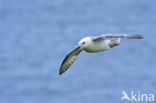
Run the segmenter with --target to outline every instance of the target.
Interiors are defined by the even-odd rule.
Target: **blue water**
[[[155,41],[156,35],[156,0],[76,0],[78,1],[70,0],[1,0],[0,3],[0,103],[74,103],[120,103],[123,90],[129,93],[132,91],[146,93],[152,93],[156,95],[156,60],[155,56],[156,52],[156,45]],[[86,36],[93,36],[102,34],[105,33],[134,33],[144,36],[144,40],[138,40],[122,39],[120,45],[104,52],[90,54],[82,52],[76,61],[66,73],[61,76],[58,75],[60,65],[66,54],[76,47],[79,40]]]

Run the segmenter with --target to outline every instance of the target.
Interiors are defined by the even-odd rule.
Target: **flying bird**
[[[65,71],[69,69],[69,68],[76,59],[77,57],[83,50],[89,53],[95,53],[107,50],[114,47],[114,46],[118,46],[120,41],[120,38],[136,39],[142,39],[143,37],[139,35],[135,34],[105,34],[98,36],[86,37],[81,39],[78,44],[78,47],[77,47],[68,54],[63,61],[60,67],[59,71],[59,75],[63,74]],[[112,40],[105,39],[108,38],[116,38]]]

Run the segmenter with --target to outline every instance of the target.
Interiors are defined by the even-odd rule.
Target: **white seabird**
[[[66,56],[61,65],[59,71],[60,76],[63,73],[70,67],[77,57],[83,50],[89,53],[94,53],[104,51],[110,48],[113,48],[114,46],[118,46],[120,41],[120,38],[138,39],[142,39],[143,37],[139,35],[133,34],[106,34],[102,35],[93,37],[86,37],[80,40],[78,44],[78,47],[73,50]],[[107,40],[104,38],[117,38],[112,40]]]

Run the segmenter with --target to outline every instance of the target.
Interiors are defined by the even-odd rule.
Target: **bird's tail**
[[[118,39],[111,40],[110,47],[118,46],[120,41],[120,38],[116,38]]]

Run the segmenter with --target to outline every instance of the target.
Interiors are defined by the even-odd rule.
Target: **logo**
[[[122,92],[123,96],[121,98],[122,102],[123,100],[134,101],[150,101],[150,102],[154,101],[154,94],[150,94],[138,92],[136,93],[133,91],[132,90],[129,96],[125,91]]]

